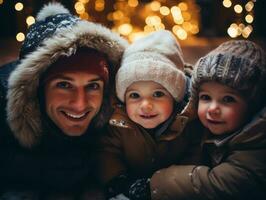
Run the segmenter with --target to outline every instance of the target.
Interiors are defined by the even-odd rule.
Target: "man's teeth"
[[[73,118],[77,119],[82,117],[85,116],[86,113],[80,114],[81,115],[76,115],[68,113],[65,114]]]

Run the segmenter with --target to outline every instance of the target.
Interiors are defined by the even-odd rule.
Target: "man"
[[[49,3],[39,12],[36,18],[36,23],[31,26],[21,49],[19,60],[13,63],[0,68],[1,88],[1,103],[0,162],[0,190],[5,191],[11,189],[30,189],[34,188],[48,190],[79,191],[90,184],[95,183],[93,177],[93,168],[97,167],[92,161],[94,145],[97,141],[97,137],[104,129],[104,125],[108,120],[110,107],[109,102],[109,94],[115,71],[119,64],[122,53],[127,45],[126,41],[108,29],[97,24],[81,20],[71,14],[60,3]]]

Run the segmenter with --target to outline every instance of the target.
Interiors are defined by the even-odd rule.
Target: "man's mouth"
[[[89,112],[88,111],[80,114],[75,114],[63,111],[61,111],[68,119],[73,120],[82,120],[86,118]]]

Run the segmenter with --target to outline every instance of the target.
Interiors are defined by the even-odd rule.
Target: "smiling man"
[[[98,167],[92,162],[93,153],[97,142],[97,137],[105,131],[105,126],[108,121],[110,112],[109,93],[114,78],[114,74],[119,64],[123,52],[127,44],[125,40],[101,25],[82,20],[72,15],[60,3],[52,3],[45,6],[38,14],[36,18],[36,23],[31,26],[20,51],[19,60],[0,68],[0,120],[0,184],[1,192],[16,189],[30,189],[74,192],[79,191],[95,183],[93,178],[94,174],[93,169]]]

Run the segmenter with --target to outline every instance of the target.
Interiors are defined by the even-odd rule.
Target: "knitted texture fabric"
[[[184,65],[183,55],[179,44],[173,35],[168,31],[163,30],[161,31],[153,32],[147,36],[140,39],[131,44],[126,50],[122,58],[121,66],[117,73],[116,78],[116,92],[119,99],[124,103],[124,96],[127,89],[132,83],[139,81],[152,81],[156,82],[160,84],[167,89],[176,101],[179,102],[183,99],[185,91],[186,80],[184,72]]]
[[[195,69],[192,75],[192,83],[190,104],[196,105],[198,98],[198,90],[200,86],[203,82],[214,81],[218,82],[230,87],[239,91],[248,102],[263,104],[265,100],[265,91],[266,69],[265,52],[258,45],[253,42],[245,40],[232,40],[222,44],[212,51],[205,56],[199,59],[195,66]]]

